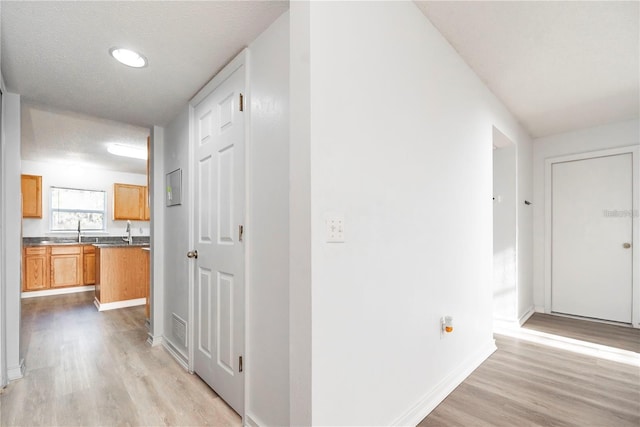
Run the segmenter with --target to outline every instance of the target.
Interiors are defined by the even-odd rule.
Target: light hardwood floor
[[[25,352],[26,373],[23,379],[13,382],[0,393],[0,426],[88,426],[107,425],[130,426],[158,426],[162,425],[185,426],[241,426],[241,419],[197,376],[188,374],[162,347],[150,347],[145,343],[144,306],[102,312],[98,313],[93,305],[93,292],[27,299],[22,302],[22,336]]]
[[[423,427],[432,426],[460,427],[481,426],[569,426],[592,427],[640,427],[640,367],[618,363],[501,335],[496,335],[497,351],[475,371],[418,425]],[[535,315],[524,327],[529,329],[566,336],[590,342],[634,351],[640,342],[640,330],[625,327],[545,315]]]
[[[23,300],[22,334],[27,369],[25,378],[14,382],[0,392],[0,426],[95,426],[99,425],[148,426],[168,425],[181,426],[241,426],[241,419],[211,389],[196,376],[188,374],[160,347],[151,348],[145,343],[144,306],[98,313],[92,303],[92,292]],[[640,423],[640,371],[638,367],[621,364],[503,336],[496,335],[498,350],[426,418],[419,426],[473,427],[478,426],[525,426],[638,427]],[[524,326],[549,333],[560,333],[574,338],[632,349],[640,342],[640,331],[578,320],[536,315]]]
[[[621,325],[609,324],[579,319],[539,313],[535,313],[523,326],[523,328],[563,336],[570,338],[621,349],[640,353],[640,330]]]

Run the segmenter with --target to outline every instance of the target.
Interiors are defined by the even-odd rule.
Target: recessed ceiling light
[[[148,62],[146,58],[141,54],[132,50],[123,48],[114,47],[109,50],[110,55],[123,64],[132,67],[137,68],[141,68],[147,66]]]
[[[145,160],[147,159],[147,152],[146,148],[140,148],[132,146],[120,144],[111,144],[107,147],[107,151],[112,154],[120,156],[138,159]]]

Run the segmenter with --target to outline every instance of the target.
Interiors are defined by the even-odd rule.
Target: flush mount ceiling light
[[[109,52],[115,59],[125,65],[136,68],[141,68],[147,66],[148,63],[146,57],[139,53],[125,48],[112,47]]]
[[[138,159],[143,160],[147,160],[147,152],[146,148],[140,148],[132,146],[120,144],[111,144],[107,147],[107,151],[112,154],[120,156]]]

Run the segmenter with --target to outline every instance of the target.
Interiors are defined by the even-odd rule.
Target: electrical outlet
[[[328,216],[326,219],[326,241],[330,243],[344,243],[344,218],[340,216]]]

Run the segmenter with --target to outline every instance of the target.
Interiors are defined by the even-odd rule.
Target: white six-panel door
[[[633,158],[631,153],[620,154],[553,163],[551,169],[551,312],[629,323],[632,321],[633,257]]]
[[[195,263],[194,292],[194,371],[204,380],[240,415],[243,411],[244,380],[240,360],[244,347],[244,254],[240,234],[240,227],[243,223],[245,194],[244,145],[245,135],[243,114],[240,110],[240,97],[244,89],[245,66],[237,69],[194,108],[194,130],[196,138],[194,142],[194,241],[198,256]]]

